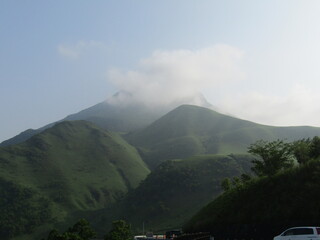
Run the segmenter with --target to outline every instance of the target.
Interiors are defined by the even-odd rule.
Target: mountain
[[[22,132],[16,136],[15,136],[0,143],[0,147],[8,146],[11,145],[21,143],[27,140],[33,136],[39,133],[40,133],[46,129],[50,128],[50,127],[54,126],[55,123],[52,123],[38,129],[28,129]]]
[[[67,122],[59,123],[35,136],[23,143],[6,147],[0,147],[0,175],[3,181],[19,185],[19,188],[25,188],[40,195],[49,200],[52,214],[51,221],[61,222],[75,216],[74,212],[89,211],[105,208],[121,198],[130,190],[136,188],[139,184],[151,172],[142,160],[136,150],[117,134],[102,129],[88,122],[82,121]],[[0,206],[0,212],[5,212],[4,206]]]
[[[146,231],[163,232],[168,229],[179,228],[199,210],[211,201],[221,193],[221,183],[224,178],[238,176],[244,173],[250,172],[251,162],[253,158],[249,155],[205,155],[182,159],[170,160],[161,164],[150,173],[146,179],[142,181],[138,188],[131,190],[123,200],[110,208],[94,214],[90,220],[103,231],[113,220],[105,216],[113,216],[113,219],[126,219],[131,225],[136,232],[142,232],[142,222]]]
[[[152,106],[147,104],[136,101],[136,97],[131,94],[126,92],[118,92],[105,101],[83,110],[77,113],[72,114],[61,120],[56,122],[66,121],[81,120],[89,121],[101,127],[110,131],[121,132],[129,132],[144,128],[168,112],[182,104],[187,103],[191,103],[206,107],[212,107],[201,94],[188,98],[178,100],[169,104]],[[53,126],[56,123],[52,123],[36,130],[32,129],[29,129],[10,139],[3,141],[0,146],[6,146],[23,142],[25,141],[34,135],[39,133]]]
[[[144,129],[128,134],[125,138],[138,149],[141,155],[150,168],[154,168],[162,162],[166,160],[178,158],[184,158],[195,155],[204,154],[217,154],[246,153],[249,145],[260,139],[268,140],[285,139],[289,141],[320,135],[320,128],[310,127],[275,127],[262,125],[221,114],[210,109],[202,107],[189,105],[183,105],[168,113]]]
[[[285,139],[289,141],[320,135],[320,128],[306,127],[274,127],[262,125],[221,114],[208,108],[191,105],[181,105],[150,124],[134,131],[125,132],[118,128],[121,133],[111,132],[86,121],[64,121],[44,127],[34,136],[27,131],[29,139],[21,143],[0,148],[0,190],[13,204],[9,206],[10,212],[0,206],[0,212],[4,218],[1,222],[11,222],[7,219],[12,214],[21,220],[22,226],[36,226],[40,221],[50,226],[41,226],[44,232],[60,223],[61,228],[76,218],[87,217],[103,232],[113,220],[125,218],[129,220],[138,231],[142,220],[152,228],[158,230],[178,226],[220,193],[221,178],[237,176],[249,170],[251,159],[245,154],[249,145],[260,139],[268,140]],[[87,118],[100,119],[102,124],[107,123],[104,127],[113,128],[109,116],[115,116],[114,123],[121,125],[122,121],[128,121],[123,127],[135,122],[140,123],[139,118],[144,118],[143,110],[150,109],[145,105],[139,113],[136,103],[130,106],[117,101],[120,105],[112,112],[110,107],[114,102],[101,103],[76,115],[71,115],[67,119]],[[0,228],[0,232],[8,227],[11,229],[14,224]],[[24,212],[17,209],[35,209]],[[17,229],[28,229],[19,225]],[[17,195],[10,195],[15,191]],[[37,220],[30,223],[31,219]]]
[[[184,229],[187,232],[211,232],[212,236],[218,239],[231,239],[235,238],[244,239],[271,239],[286,229],[295,226],[318,226],[320,214],[320,203],[319,205],[320,193],[319,183],[320,177],[320,162],[319,159],[286,171],[271,177],[266,177],[252,180],[246,184],[227,191],[202,209],[190,220],[185,224]]]

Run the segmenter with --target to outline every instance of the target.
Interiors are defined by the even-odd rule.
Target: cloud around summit
[[[219,84],[227,82],[238,81],[244,78],[245,74],[240,65],[245,52],[233,46],[220,44],[211,47],[194,50],[187,50],[185,49],[168,51],[162,50],[154,51],[151,56],[140,60],[136,69],[132,70],[123,70],[115,68],[109,70],[107,74],[108,79],[117,89],[129,92],[133,95],[135,101],[147,103],[151,105],[158,105],[169,104],[180,99],[191,97],[208,88],[213,88]]]
[[[236,116],[244,119],[267,125],[284,126],[320,126],[320,122],[319,118],[320,114],[320,107],[318,103],[320,102],[320,97],[313,88],[311,89],[304,85],[297,84],[288,87],[288,91],[283,93],[282,95],[272,95],[257,91],[232,97],[228,96],[221,101],[219,106],[227,112],[231,113]]]
[[[138,63],[136,68],[131,70],[124,70],[117,68],[109,69],[107,73],[108,81],[117,89],[130,93],[130,102],[135,101],[153,106],[160,105],[167,105],[182,99],[187,99],[203,92],[207,100],[223,113],[230,114],[237,117],[263,124],[280,126],[307,125],[320,126],[320,108],[317,103],[320,102],[320,98],[314,88],[310,88],[307,82],[301,82],[297,77],[290,80],[282,81],[280,72],[269,62],[261,60],[262,71],[253,73],[256,69],[252,68],[248,65],[246,52],[236,47],[224,44],[219,44],[210,47],[194,50],[183,49],[177,50],[156,50],[148,57],[141,59]],[[289,69],[291,65],[284,63],[283,67]],[[272,78],[262,74],[269,71]],[[122,98],[122,104],[127,100]]]

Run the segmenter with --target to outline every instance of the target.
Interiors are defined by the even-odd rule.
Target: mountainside
[[[245,185],[239,186],[233,189],[229,190],[202,209],[185,225],[184,230],[188,232],[210,232],[217,239],[231,239],[235,238],[248,239],[271,239],[289,227],[298,226],[318,226],[320,215],[320,190],[319,186],[320,176],[320,159],[310,162],[300,167],[295,168],[269,178],[266,177],[254,180]]]
[[[46,129],[50,128],[50,127],[54,126],[55,123],[52,123],[38,129],[28,129],[15,136],[0,143],[0,147],[4,147],[7,146],[21,143],[27,140],[33,136],[39,133],[40,133]]]
[[[126,132],[136,130],[144,127],[151,123],[161,116],[164,112],[160,112],[154,111],[145,107],[141,105],[128,105],[121,106],[109,104],[109,103],[105,101],[100,103],[81,111],[78,113],[70,115],[58,122],[65,121],[83,120],[91,122],[102,128],[110,131],[121,132]],[[0,146],[6,146],[14,144],[20,143],[41,132],[53,126],[54,124],[49,124],[39,129],[29,129],[12,138],[2,142]]]
[[[146,126],[154,121],[161,116],[164,112],[158,112],[153,109],[149,109],[142,105],[131,104],[127,105],[114,105],[109,103],[106,101],[84,110],[78,113],[67,116],[64,120],[84,120],[92,122],[101,127],[107,129],[111,131],[122,132],[126,132],[135,130],[140,129]]]
[[[23,220],[17,229],[29,229],[25,226],[36,226],[40,222],[56,227],[56,223],[64,224],[78,217],[88,217],[101,232],[106,230],[112,221],[118,219],[127,219],[139,232],[142,222],[147,223],[151,230],[167,229],[179,226],[197,211],[220,193],[221,180],[226,177],[233,177],[249,171],[251,159],[246,153],[249,145],[260,139],[267,141],[282,139],[290,141],[320,135],[320,128],[306,127],[274,127],[262,125],[221,114],[207,108],[190,105],[182,105],[163,116],[145,128],[125,134],[107,131],[87,121],[66,121],[52,124],[37,130],[38,134],[33,136],[29,131],[25,132],[30,138],[22,143],[0,148],[0,191],[12,202],[11,197],[16,199],[9,207],[10,211],[0,207],[3,217],[0,221],[8,223],[11,214]],[[138,117],[142,119],[145,115],[131,107],[127,111],[115,109],[107,114],[106,108],[110,103],[102,104],[68,117],[70,119],[83,118],[94,115],[101,120],[101,124],[112,123],[105,120],[111,115],[133,122],[140,123]],[[18,198],[11,195],[12,189],[17,189]],[[20,208],[35,209],[26,212],[17,210]],[[114,123],[120,125],[124,122],[114,119]],[[42,233],[49,228],[44,225]],[[150,169],[155,169],[148,177]],[[137,114],[135,119],[132,114]]]
[[[101,209],[121,198],[130,190],[138,186],[140,182],[149,174],[149,170],[134,148],[127,143],[117,134],[103,130],[90,123],[83,121],[62,122],[20,144],[0,148],[0,177],[6,181],[19,184],[20,186],[30,188],[34,191],[38,192],[52,203],[52,214],[56,221],[62,221],[71,216],[71,212]],[[5,210],[0,207],[0,212]]]
[[[175,109],[156,121],[146,128],[136,132],[127,135],[126,138],[130,143],[138,148],[141,155],[148,165],[153,168],[161,162],[169,159],[182,158],[202,154],[217,154],[246,153],[249,145],[260,139],[269,140],[283,139],[292,140],[300,139],[320,135],[320,128],[310,127],[275,127],[262,125],[221,114],[210,109],[196,106],[187,105],[183,105]]]
[[[65,121],[82,120],[91,122],[104,129],[117,132],[127,132],[139,130],[147,126],[168,112],[182,104],[191,103],[206,107],[214,107],[208,103],[204,97],[200,94],[190,98],[180,100],[167,105],[150,106],[146,104],[136,101],[134,97],[130,93],[122,92],[118,92],[107,100],[74,114],[72,114],[57,122]],[[36,130],[32,129],[29,129],[8,140],[1,142],[0,146],[6,146],[23,142],[25,141],[34,135],[39,133],[53,126],[56,123],[52,123]]]
[[[252,157],[249,155],[207,155],[205,156],[195,156],[187,159],[175,160],[171,160],[163,163],[150,173],[146,179],[141,183],[139,187],[129,192],[125,199],[111,208],[94,215],[91,220],[103,230],[110,224],[112,219],[108,219],[108,216],[112,216],[117,219],[125,219],[130,222],[133,228],[136,232],[142,232],[142,222],[146,231],[164,231],[169,229],[180,228],[184,222],[190,218],[202,207],[212,200],[221,193],[221,182],[224,178],[237,176],[250,171]]]

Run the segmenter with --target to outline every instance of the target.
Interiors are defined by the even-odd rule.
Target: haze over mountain
[[[168,112],[183,104],[191,104],[206,107],[213,107],[201,94],[193,95],[195,96],[180,99],[176,99],[167,103],[149,103],[148,101],[142,102],[131,93],[120,91],[107,100],[92,107],[68,116],[63,120],[84,120],[93,122],[99,126],[112,131],[121,132],[136,131],[134,130],[142,129]]]
[[[155,99],[166,100],[181,94],[185,95],[195,90],[201,92],[213,103],[221,109],[241,118],[270,125],[303,125],[320,126],[320,111],[318,90],[320,86],[319,76],[320,72],[318,57],[320,53],[320,35],[318,29],[320,3],[315,0],[306,1],[300,0],[239,1],[235,0],[227,1],[163,1],[146,3],[142,1],[131,5],[131,1],[125,0],[125,4],[114,0],[91,3],[72,0],[65,3],[57,3],[53,6],[45,2],[40,6],[37,1],[17,5],[11,1],[1,1],[1,41],[0,49],[1,75],[0,103],[1,109],[1,142],[30,127],[36,129],[99,102],[116,91],[123,90],[139,94],[145,92],[143,98],[151,103]],[[42,8],[36,14],[30,14],[38,7]]]
[[[207,102],[205,98],[200,94],[182,98],[176,98],[167,103],[150,104],[147,102],[141,102],[139,97],[127,92],[120,91],[105,101],[83,110],[77,113],[68,116],[57,122],[68,120],[84,120],[89,121],[103,128],[111,131],[122,132],[134,131],[147,126],[168,112],[182,104],[192,104],[205,107],[214,108],[211,104]],[[28,139],[32,136],[48,128],[52,127],[55,123],[51,123],[39,129],[29,129],[16,136],[2,142],[0,146],[6,146],[22,142]]]

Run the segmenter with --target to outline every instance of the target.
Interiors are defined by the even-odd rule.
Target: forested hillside
[[[250,172],[251,162],[253,158],[249,155],[206,155],[202,156],[195,156],[190,158],[177,160],[170,160],[163,163],[151,172],[145,180],[141,183],[139,187],[130,192],[121,202],[104,211],[100,211],[90,218],[102,232],[111,222],[110,215],[117,219],[125,219],[131,223],[133,229],[137,232],[142,232],[142,222],[145,226],[145,230],[160,232],[174,228],[178,228],[202,207],[212,200],[221,193],[221,181],[227,177],[233,177]]]
[[[247,178],[234,182],[234,184],[226,188],[224,193],[205,207],[188,222],[183,229],[188,232],[209,231],[218,239],[234,238],[251,239],[270,239],[287,228],[294,226],[308,226],[319,225],[320,212],[320,188],[318,187],[320,180],[320,139],[315,137],[312,141],[308,140],[297,141],[291,147],[291,151],[286,144],[278,141],[262,145],[259,143],[253,146],[253,150],[258,150],[261,158],[255,162],[254,168],[259,177]],[[294,155],[299,162],[294,164],[290,159],[289,151]],[[270,164],[273,166],[272,171],[264,171],[264,169],[270,169]],[[278,156],[281,151],[281,156],[286,156],[281,160]],[[300,158],[303,154],[304,158]]]

